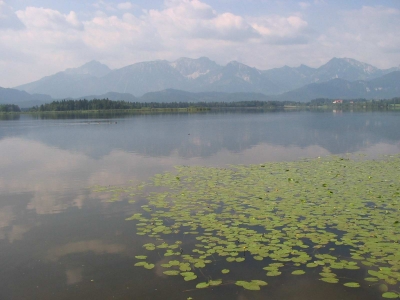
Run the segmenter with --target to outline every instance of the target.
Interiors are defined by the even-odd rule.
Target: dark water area
[[[89,186],[125,186],[145,181],[155,174],[172,170],[175,165],[225,166],[232,164],[257,164],[274,161],[292,161],[303,158],[350,153],[360,153],[375,158],[388,154],[400,153],[400,113],[396,112],[291,112],[212,112],[193,114],[122,115],[39,117],[31,115],[22,115],[0,119],[0,299],[189,299],[308,299],[382,299],[378,286],[364,286],[354,289],[318,281],[318,272],[299,276],[284,275],[265,278],[269,285],[260,291],[248,291],[232,284],[202,290],[196,289],[194,282],[186,282],[174,276],[164,276],[160,265],[166,259],[161,257],[153,270],[134,267],[136,255],[143,254],[142,244],[151,238],[136,235],[135,223],[126,221],[144,202],[132,204],[125,200],[110,202],[107,195],[94,192]],[[254,268],[256,261],[247,261],[228,268],[243,272],[254,272],[259,278],[264,275]],[[210,267],[203,271],[206,278],[218,278],[217,271]],[[365,277],[366,269],[357,270],[359,278]]]

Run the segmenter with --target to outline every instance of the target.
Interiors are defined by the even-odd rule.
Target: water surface
[[[342,113],[326,112],[279,112],[271,113],[249,112],[211,112],[196,114],[115,115],[90,118],[18,116],[0,119],[0,299],[188,299],[264,299],[267,294],[270,299],[352,299],[356,298],[380,299],[381,292],[373,290],[349,290],[342,287],[313,281],[308,277],[266,279],[270,284],[266,292],[248,292],[235,286],[188,292],[195,285],[175,278],[165,278],[158,269],[146,272],[133,266],[143,240],[135,234],[134,224],[123,220],[135,212],[136,207],[124,200],[110,203],[106,195],[93,192],[89,187],[96,185],[115,185],[122,186],[141,182],[158,173],[171,170],[177,165],[226,166],[230,164],[256,164],[268,161],[290,161],[302,158],[349,153],[364,153],[374,158],[384,154],[400,153],[400,114],[395,112]]]

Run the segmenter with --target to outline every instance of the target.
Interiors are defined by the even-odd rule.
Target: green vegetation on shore
[[[190,110],[204,110],[205,108],[188,102],[184,103],[143,103],[137,102],[115,101],[107,99],[98,99],[88,100],[85,99],[81,100],[66,100],[56,101],[38,106],[33,107],[30,111],[35,112],[61,112],[92,111],[115,110],[161,110],[170,111],[179,109]]]
[[[256,100],[252,101],[214,102],[170,102],[166,103],[154,102],[138,102],[116,101],[107,99],[79,100],[64,100],[56,101],[38,106],[35,106],[24,112],[30,113],[69,112],[78,113],[101,112],[105,111],[132,112],[195,112],[213,109],[235,108],[242,109],[262,109],[269,110],[292,109],[353,109],[400,109],[400,97],[389,99],[373,100],[361,99],[343,100],[335,101],[335,99],[321,98],[315,99],[309,102],[279,101],[260,101]],[[18,105],[10,104],[0,105],[0,113],[19,113],[21,110]]]
[[[0,113],[18,112],[20,112],[21,111],[18,105],[10,104],[0,104]]]

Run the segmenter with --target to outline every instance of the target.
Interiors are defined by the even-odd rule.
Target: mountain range
[[[303,65],[296,67],[284,67],[267,70],[260,70],[235,61],[222,66],[206,57],[196,59],[182,58],[172,62],[161,60],[137,63],[121,68],[112,70],[108,66],[96,61],[91,61],[77,68],[71,68],[43,78],[36,81],[15,87],[14,90],[22,91],[30,94],[19,94],[21,98],[14,92],[17,102],[38,100],[47,101],[49,97],[53,99],[76,98],[101,98],[105,96],[114,100],[139,101],[148,101],[161,98],[170,99],[177,97],[181,99],[222,99],[229,99],[225,94],[232,94],[249,99],[256,97],[256,99],[306,101],[319,97],[330,98],[388,98],[400,95],[400,68],[380,69],[368,64],[349,58],[334,58],[318,68],[313,68]],[[0,103],[5,102],[2,89],[0,93]],[[9,102],[15,98],[8,95]]]

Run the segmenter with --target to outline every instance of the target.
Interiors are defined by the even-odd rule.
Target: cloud
[[[261,11],[255,16],[215,9],[212,5],[198,0],[166,0],[162,6],[156,9],[130,10],[134,4],[130,1],[124,2],[98,1],[92,5],[93,11],[84,13],[77,11],[65,13],[52,9],[29,6],[14,13],[12,9],[0,0],[1,16],[7,16],[0,20],[0,28],[2,35],[0,42],[0,67],[8,70],[7,76],[0,77],[0,86],[6,87],[26,83],[71,67],[76,67],[93,59],[100,60],[113,68],[122,67],[136,62],[160,59],[173,60],[181,56],[194,57],[207,56],[221,64],[236,60],[261,69],[265,69],[287,65],[295,66],[302,63],[316,67],[324,63],[334,56],[339,57],[351,57],[382,67],[390,67],[400,58],[399,25],[399,10],[381,6],[370,7],[366,6],[350,11],[335,11],[335,18],[327,18],[324,26],[315,25],[312,14],[307,15],[294,11],[290,13],[272,14],[267,11]],[[301,1],[294,4],[297,9],[314,9],[317,4],[323,4],[326,8],[331,5],[325,1]]]
[[[145,17],[146,23],[151,25],[157,32],[159,36],[166,39],[173,38],[202,39],[211,40],[216,39],[236,41],[252,38],[258,35],[256,31],[246,21],[243,17],[229,13],[218,14],[208,5],[197,0],[186,0],[182,1],[168,1],[166,10],[150,10]]]
[[[41,8],[32,7],[28,7],[23,11],[17,11],[16,14],[20,20],[24,23],[27,28],[37,28],[50,30],[57,31],[68,29],[83,30],[83,24],[79,21],[76,13],[72,11],[67,15],[63,14],[56,10]]]
[[[308,28],[308,23],[299,16],[292,15],[287,17],[276,16],[272,17],[259,17],[253,20],[252,26],[263,36],[263,42],[270,44],[282,45],[301,44],[305,44],[312,36]]]
[[[181,56],[209,56],[221,63],[246,57],[242,62],[251,64],[254,50],[264,52],[263,45],[286,45],[307,43],[309,39],[305,31],[309,24],[299,16],[293,15],[285,16],[264,16],[253,18],[228,12],[218,12],[210,5],[198,0],[167,0],[161,9],[143,10],[140,15],[124,11],[130,7],[130,2],[115,3],[103,1],[99,1],[92,5],[98,10],[82,21],[74,11],[64,14],[54,9],[29,7],[15,13],[26,28],[18,34],[3,35],[0,45],[0,53],[11,46],[18,57],[25,57],[25,61],[31,61],[29,67],[25,64],[15,64],[5,80],[16,81],[20,84],[25,83],[70,67],[78,66],[92,59],[100,60],[114,67],[121,67],[138,61],[160,59],[175,59]],[[20,75],[23,69],[23,82]],[[5,84],[0,82],[0,87]]]
[[[325,36],[324,43],[333,49],[340,49],[341,53],[339,56],[343,56],[352,57],[385,67],[394,67],[393,62],[399,61],[400,45],[400,36],[398,33],[400,30],[400,10],[381,6],[364,6],[360,9],[343,12],[338,26],[331,27]],[[362,55],[362,57],[357,57],[357,55]]]

